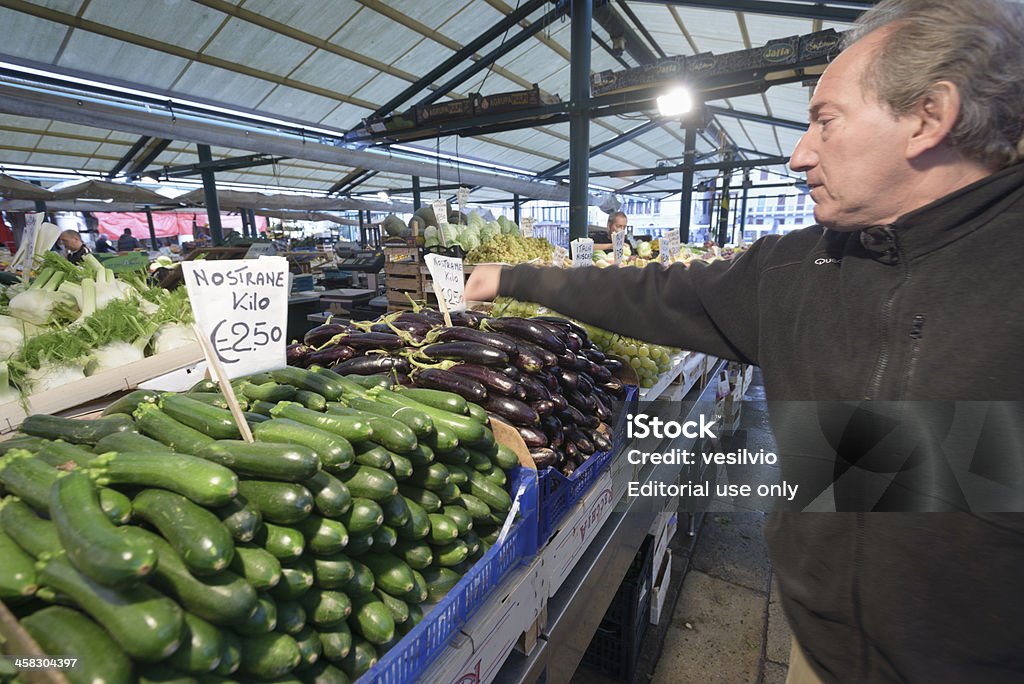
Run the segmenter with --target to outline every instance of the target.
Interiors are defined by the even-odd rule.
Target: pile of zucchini
[[[506,471],[518,465],[515,453],[496,443],[484,410],[449,392],[394,387],[383,377],[344,378],[324,368],[287,368],[233,382],[256,442],[244,442],[223,397],[208,380],[179,395],[137,390],[116,401],[96,420],[76,420],[40,415],[27,418],[17,434],[0,445],[0,595],[47,654],[78,657],[78,666],[65,672],[70,682],[347,682],[356,680],[423,617],[427,604],[439,601],[496,540],[511,507]]]

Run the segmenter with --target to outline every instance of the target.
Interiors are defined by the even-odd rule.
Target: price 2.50
[[[211,343],[220,361],[226,364],[231,364],[239,362],[239,355],[254,351],[269,344],[281,342],[283,336],[283,332],[280,326],[273,326],[264,321],[252,323],[241,321],[232,321],[225,319],[217,323],[212,330],[210,336]]]

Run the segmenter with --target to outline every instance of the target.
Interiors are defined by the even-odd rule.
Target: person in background
[[[608,215],[607,226],[607,231],[596,230],[589,235],[594,241],[594,249],[611,249],[613,244],[613,237],[616,233],[627,229],[628,221],[627,215],[621,211],[614,211]],[[628,237],[626,242],[629,242]]]
[[[125,228],[123,234],[118,238],[117,245],[117,251],[122,252],[131,251],[139,248],[140,244],[138,239],[134,238],[130,228]]]
[[[838,513],[774,512],[764,529],[782,604],[793,634],[788,682],[843,684],[1024,683],[1024,528],[1019,485],[1024,395],[1024,310],[1008,293],[1023,292],[1024,206],[1024,5],[1008,0],[883,0],[865,13],[844,38],[845,48],[824,71],[810,101],[809,126],[792,153],[790,167],[807,175],[817,225],[759,239],[737,259],[705,265],[613,269],[476,266],[465,288],[466,300],[486,301],[498,295],[531,301],[608,331],[761,366],[783,474],[817,469],[828,489],[803,491],[796,512],[830,502]],[[978,404],[985,425],[963,419]],[[983,461],[992,469],[982,482],[972,479]],[[890,442],[887,429],[902,429]]]
[[[73,230],[65,230],[60,234],[59,239],[65,250],[65,255],[68,261],[73,264],[80,265],[86,254],[90,253],[88,246],[83,242],[79,233]]]
[[[97,238],[95,244],[95,253],[112,253],[117,251],[115,247],[109,242],[105,235],[100,233]]]

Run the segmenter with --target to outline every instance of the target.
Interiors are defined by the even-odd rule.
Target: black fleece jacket
[[[816,227],[761,239],[734,262],[671,268],[559,270],[521,266],[503,271],[499,294],[542,304],[608,330],[761,366],[780,454],[812,459],[791,421],[780,426],[780,414],[791,420],[796,402],[881,401],[903,408],[941,401],[1018,401],[1024,398],[1024,230],[1024,164],[993,175],[898,219],[894,224],[841,234]],[[772,515],[766,533],[787,616],[817,673],[827,682],[1024,682],[1024,515],[956,513],[786,513]],[[875,504],[862,479],[843,491],[835,481],[838,510],[965,511],[972,507],[946,492],[921,495],[916,481],[904,488],[911,495]],[[1021,413],[1010,404],[1003,407],[1003,426],[1013,438],[999,441],[998,463],[1019,483],[1024,465]],[[982,510],[1020,511],[1020,490]],[[940,471],[927,451],[914,454],[933,480]],[[938,414],[952,424],[954,415],[941,408]]]

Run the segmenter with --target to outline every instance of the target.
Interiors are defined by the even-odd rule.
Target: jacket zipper
[[[910,278],[909,267],[905,267],[904,279],[891,292],[882,311],[882,336],[881,347],[875,372],[871,381],[867,395],[867,399],[877,399],[888,364],[890,355],[889,346],[889,322],[897,293]]]
[[[923,336],[923,330],[927,317],[923,314],[915,314],[909,335],[912,340],[910,354],[904,375],[903,390],[902,395],[906,396],[909,391],[911,382],[913,378]]]

